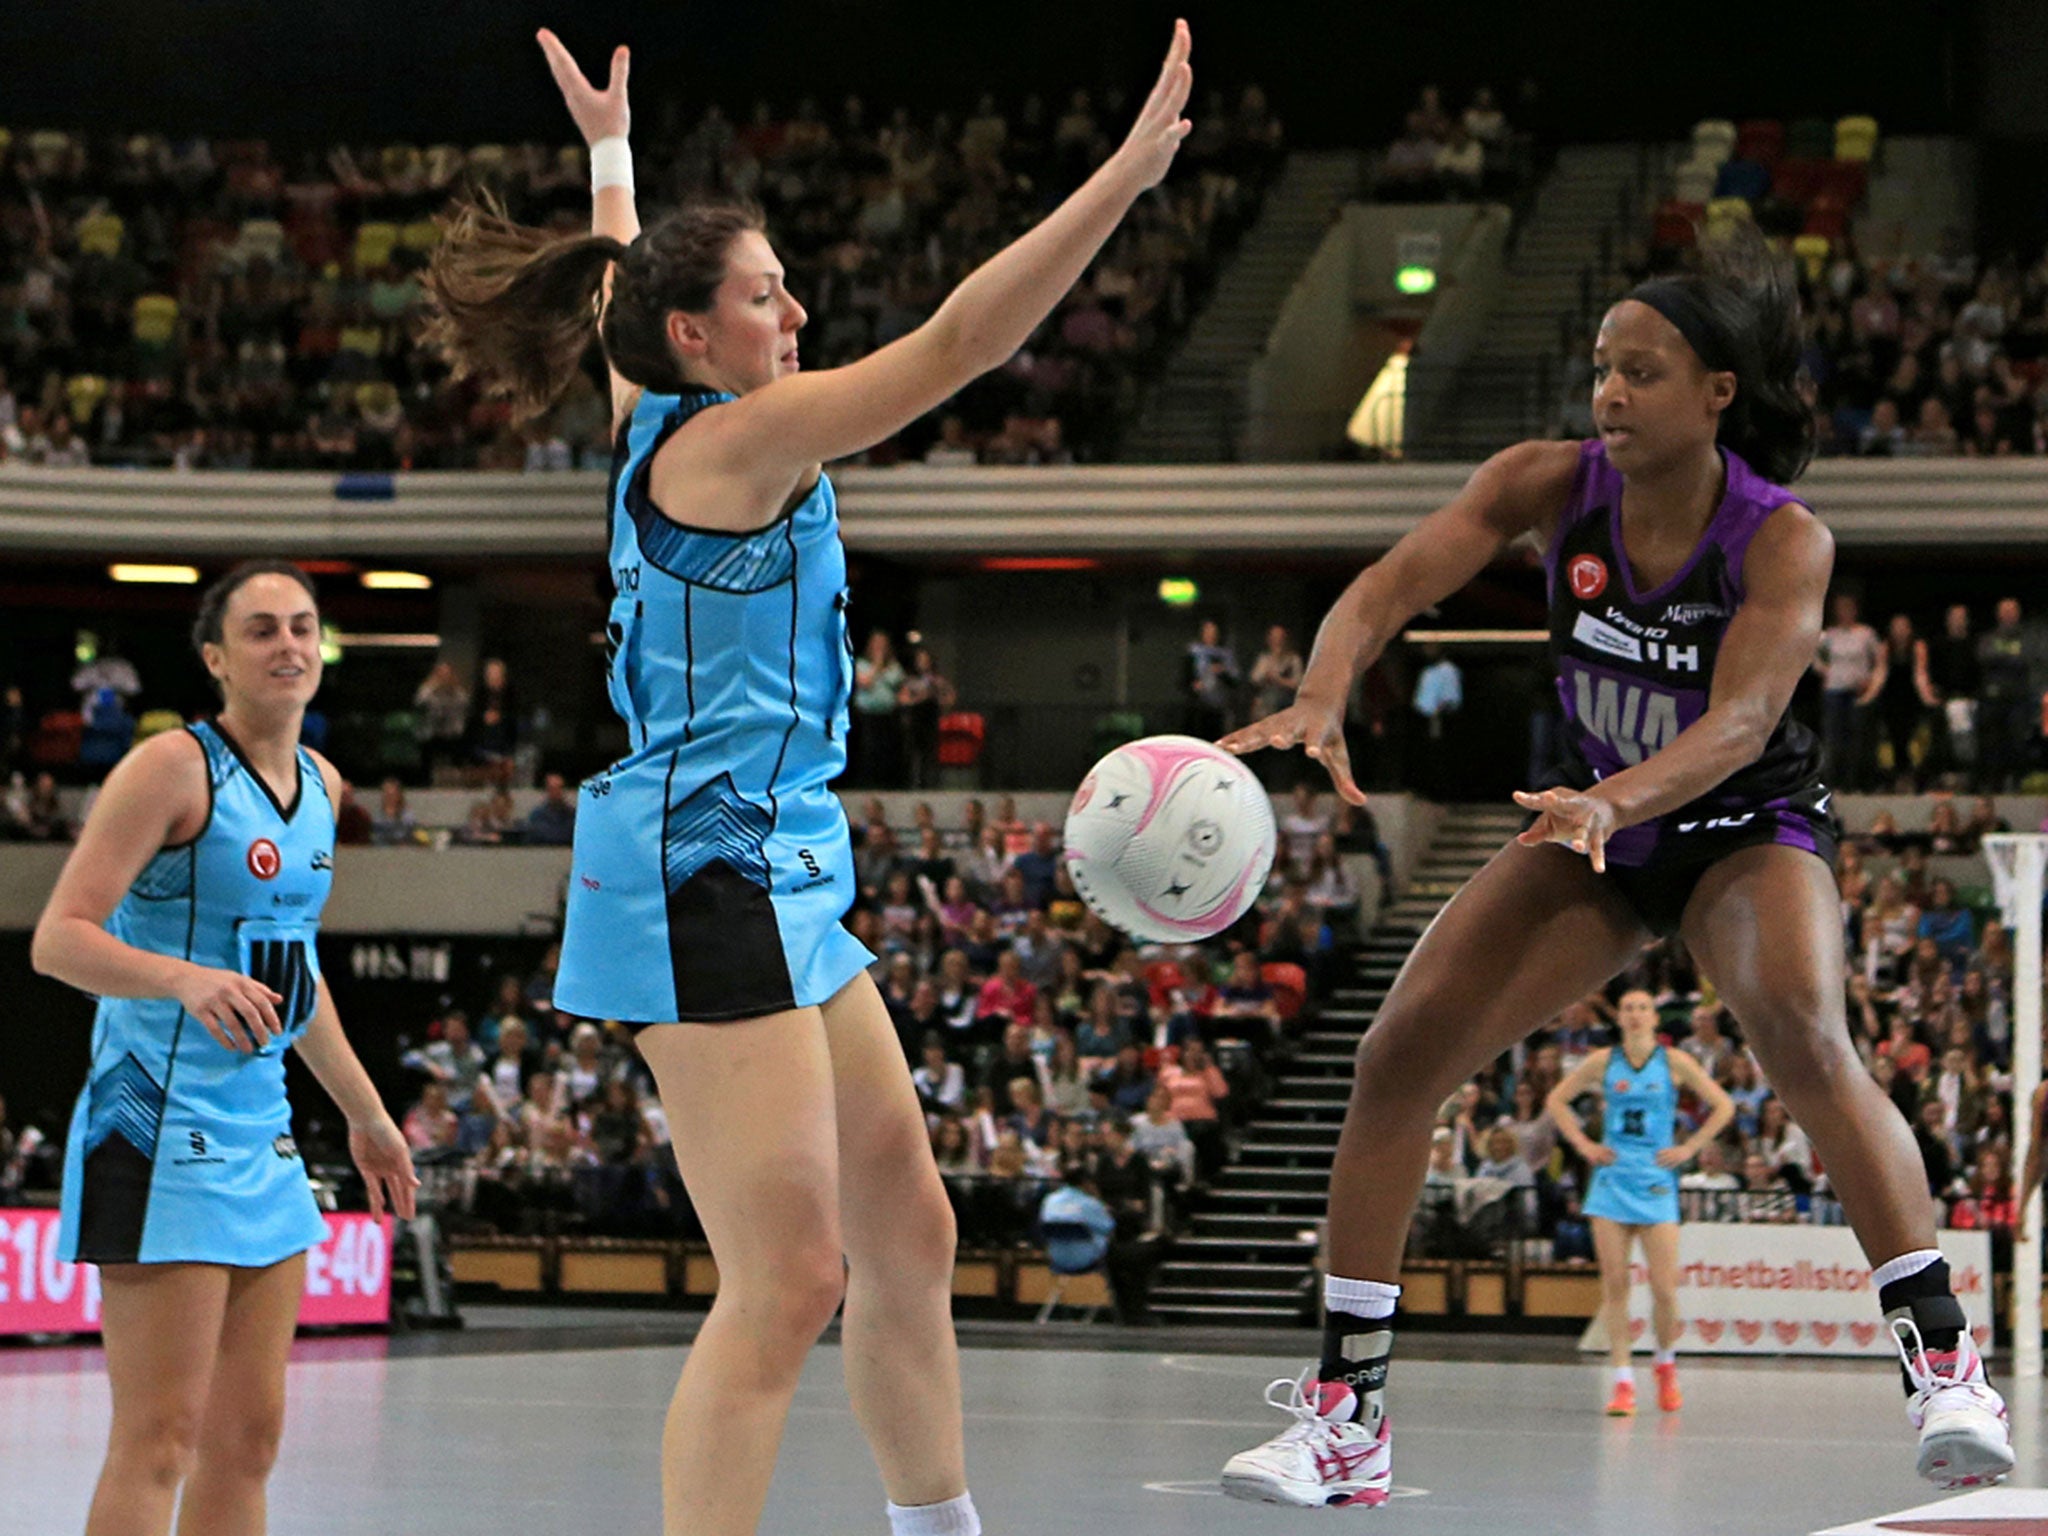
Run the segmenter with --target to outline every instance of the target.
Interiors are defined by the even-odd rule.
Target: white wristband
[[[607,187],[622,187],[630,193],[634,191],[633,163],[629,142],[625,136],[615,135],[601,139],[590,147],[589,155],[593,193]]]

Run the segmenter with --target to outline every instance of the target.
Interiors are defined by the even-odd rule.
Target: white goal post
[[[2042,915],[2044,866],[2048,866],[2048,834],[1988,834],[1981,842],[2012,944],[2014,963],[2012,1003],[2013,1133],[2012,1175],[2016,1186],[2037,1130],[2031,1108],[2042,1074],[2043,974]],[[2022,1234],[2013,1246],[2013,1374],[2020,1378],[2039,1378],[2042,1373],[2042,1263],[2040,1201],[2038,1193],[2019,1214]]]

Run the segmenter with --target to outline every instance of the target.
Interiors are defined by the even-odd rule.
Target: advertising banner
[[[1682,1353],[1889,1355],[1895,1350],[1879,1311],[1870,1268],[1848,1227],[1730,1223],[1687,1223],[1680,1226],[1678,1305],[1682,1326],[1676,1347]],[[1938,1239],[1950,1266],[1954,1288],[1981,1349],[1992,1348],[1990,1236],[1982,1231],[1941,1231]],[[1653,1349],[1649,1275],[1638,1248],[1632,1256],[1631,1332],[1637,1352]],[[1605,1350],[1605,1329],[1597,1316],[1581,1341],[1581,1349]]]
[[[96,1333],[99,1329],[101,1294],[98,1268],[58,1259],[59,1214],[52,1209],[0,1208],[0,1335]],[[382,1323],[389,1320],[392,1220],[355,1213],[325,1215],[329,1235],[308,1253],[300,1323],[315,1326]]]

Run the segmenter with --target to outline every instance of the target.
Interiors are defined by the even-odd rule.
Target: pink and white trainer
[[[1908,1401],[1908,1418],[1919,1435],[1917,1474],[1947,1489],[2000,1483],[2015,1468],[2006,1405],[1987,1380],[1981,1356],[1968,1330],[1961,1333],[1955,1352],[1928,1352],[1914,1322],[1906,1316],[1893,1319],[1891,1328],[1913,1390]]]
[[[1352,1419],[1358,1405],[1353,1389],[1341,1382],[1317,1382],[1312,1369],[1297,1379],[1282,1378],[1268,1385],[1266,1402],[1293,1416],[1295,1422],[1268,1442],[1233,1456],[1222,1469],[1222,1492],[1236,1499],[1305,1507],[1383,1505],[1391,1490],[1391,1425],[1384,1416],[1375,1429]]]

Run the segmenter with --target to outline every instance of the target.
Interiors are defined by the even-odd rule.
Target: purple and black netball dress
[[[1761,477],[1725,447],[1726,490],[1694,553],[1672,578],[1651,590],[1639,590],[1621,538],[1622,477],[1597,439],[1584,442],[1573,488],[1546,555],[1552,655],[1565,724],[1562,759],[1547,785],[1584,789],[1653,755],[1705,714],[1720,643],[1745,594],[1744,565],[1751,540],[1772,512],[1799,497]],[[1837,833],[1814,734],[1787,713],[1778,722],[1762,754],[1699,799],[1660,817],[1617,831],[1606,844],[1607,868],[1648,924],[1661,934],[1673,931],[1697,882],[1709,865],[1742,848],[1770,842],[1803,849],[1832,864]]]

